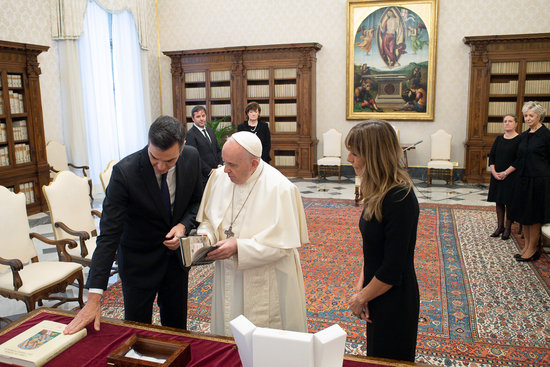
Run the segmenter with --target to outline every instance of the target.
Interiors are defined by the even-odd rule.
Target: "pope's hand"
[[[220,247],[208,253],[206,259],[207,260],[221,260],[226,259],[236,254],[238,249],[237,244],[237,240],[233,237],[218,242],[216,245]]]
[[[101,299],[102,295],[97,293],[89,293],[88,298],[86,305],[82,308],[74,319],[66,327],[63,332],[65,334],[73,334],[79,331],[84,328],[90,323],[94,320],[94,328],[96,331],[100,331],[101,303]]]

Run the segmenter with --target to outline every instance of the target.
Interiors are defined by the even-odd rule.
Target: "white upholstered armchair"
[[[104,191],[106,191],[107,187],[109,183],[112,172],[113,167],[117,162],[118,164],[118,160],[111,160],[104,171],[99,174],[102,185]]]
[[[26,200],[23,193],[15,194],[4,187],[0,186],[0,244],[0,295],[8,298],[24,301],[28,312],[36,308],[36,302],[42,306],[42,300],[54,300],[58,301],[53,307],[71,301],[78,301],[83,308],[83,291],[84,283],[83,279],[82,266],[73,262],[55,261],[39,261],[32,238],[36,238],[45,243],[56,246],[62,260],[68,259],[63,255],[68,247],[76,247],[76,243],[71,240],[54,241],[37,234],[30,232],[26,211]],[[62,292],[76,280],[79,285],[78,297],[65,297],[61,295],[52,296],[52,294]]]
[[[47,159],[50,169],[50,178],[53,179],[56,173],[64,170],[69,171],[71,167],[75,169],[82,170],[83,177],[87,177],[87,172],[85,171],[90,168],[87,166],[78,166],[68,162],[68,159],[65,145],[62,144],[56,141],[49,141],[46,145],[46,149]],[[88,178],[89,192],[89,196],[93,202],[92,187],[92,180]]]
[[[321,176],[326,177],[327,173],[337,173],[339,183],[341,179],[341,146],[342,134],[333,128],[323,134],[323,157],[317,161],[318,165],[319,175],[318,179],[320,182]]]
[[[427,185],[431,184],[433,174],[445,176],[448,185],[452,186],[453,174],[453,165],[450,160],[451,156],[451,147],[452,135],[441,129],[431,135],[431,153],[430,160],[427,165]]]
[[[57,173],[52,182],[48,185],[43,187],[43,191],[48,205],[54,234],[56,239],[72,239],[76,240],[79,246],[76,248],[68,250],[72,261],[79,263],[85,266],[89,266],[91,262],[91,258],[96,246],[97,231],[94,219],[94,215],[100,218],[101,214],[97,211],[92,209],[88,196],[88,185],[87,178],[80,177],[69,171],[62,171]]]

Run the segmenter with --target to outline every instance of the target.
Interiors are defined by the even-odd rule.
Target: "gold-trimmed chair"
[[[105,170],[99,174],[103,189],[105,192],[109,183],[112,172],[113,167],[117,162],[118,164],[118,160],[111,160],[108,164]]]
[[[65,145],[62,144],[56,141],[49,141],[46,145],[46,151],[47,159],[50,171],[50,179],[53,180],[55,174],[59,172],[64,170],[69,171],[71,167],[75,169],[82,170],[83,177],[87,177],[87,173],[86,170],[90,170],[88,166],[78,166],[68,162],[67,154]],[[93,197],[92,192],[93,188],[92,181],[89,177],[88,179],[89,189],[89,196],[93,202]]]
[[[453,181],[453,165],[450,160],[451,156],[451,147],[452,135],[448,134],[445,130],[440,129],[431,135],[431,153],[430,160],[427,165],[427,183],[428,187],[431,183],[433,174],[445,177],[447,184],[452,187]]]
[[[88,185],[87,178],[78,176],[69,171],[61,171],[56,174],[52,182],[48,185],[42,187],[48,206],[55,239],[72,239],[77,241],[78,245],[76,248],[68,250],[71,260],[88,267],[91,263],[92,255],[96,247],[97,230],[94,219],[94,216],[101,218],[101,213],[96,210],[92,210],[88,196]]]
[[[23,193],[16,194],[4,187],[0,186],[0,245],[0,295],[4,297],[24,301],[28,312],[34,310],[38,301],[38,306],[42,306],[42,300],[58,300],[52,307],[56,307],[67,302],[78,301],[80,307],[84,307],[83,294],[84,283],[81,265],[67,261],[70,257],[66,251],[77,246],[75,241],[69,239],[57,240],[51,240],[35,233],[31,234],[26,211],[26,199]],[[35,238],[49,245],[56,246],[60,259],[66,261],[39,261],[33,240]],[[76,280],[79,286],[78,297],[66,297],[53,294],[65,291],[68,285],[73,284]],[[4,322],[8,319],[1,318]]]
[[[323,157],[317,161],[319,174],[318,181],[320,182],[322,176],[326,178],[328,173],[333,173],[338,175],[338,182],[341,182],[341,148],[342,134],[333,128],[323,134]]]

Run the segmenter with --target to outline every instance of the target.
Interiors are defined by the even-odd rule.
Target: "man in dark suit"
[[[116,253],[124,298],[125,320],[151,323],[153,302],[157,295],[162,325],[186,329],[187,315],[188,269],[182,267],[178,261],[179,238],[191,230],[200,204],[203,188],[200,176],[200,161],[196,148],[185,146],[185,130],[183,124],[173,117],[161,116],[151,125],[148,136],[148,146],[126,157],[114,166],[104,202],[97,245],[93,255],[86,287],[90,289],[87,303],[65,330],[65,333],[74,333],[95,320],[95,329],[99,330],[102,291],[106,289],[111,268]]]
[[[194,124],[191,129],[187,132],[186,143],[196,148],[199,152],[201,162],[203,181],[203,185],[205,185],[212,171],[222,164],[221,151],[216,139],[215,132],[210,128],[205,126],[206,124],[206,109],[202,106],[196,106],[192,109],[191,114]]]

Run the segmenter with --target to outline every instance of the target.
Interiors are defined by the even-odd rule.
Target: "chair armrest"
[[[89,168],[88,166],[77,166],[71,163],[68,163],[69,166],[74,168],[77,169],[82,169],[83,174],[86,178],[87,177],[86,170],[90,169]]]
[[[54,224],[56,228],[60,228],[69,234],[79,237],[80,241],[87,240],[90,238],[90,234],[88,232],[84,231],[77,231],[70,228],[65,224],[62,222],[55,222],[55,224]]]
[[[93,210],[91,211],[92,215],[93,215],[99,218],[101,218],[102,214],[100,211],[96,210]]]
[[[85,243],[86,240],[90,239],[90,235],[88,232],[84,231],[77,231],[70,228],[65,224],[62,222],[55,222],[55,227],[60,228],[71,235],[79,237],[80,241],[81,251],[81,257],[85,258],[88,254],[88,251],[86,246]]]
[[[60,261],[64,261],[68,262],[72,261],[72,257],[70,255],[66,250],[66,246],[71,249],[78,247],[76,241],[69,239],[52,240],[45,237],[37,233],[30,233],[29,236],[31,239],[36,238],[41,241],[47,244],[54,245],[56,246],[58,254]]]
[[[23,283],[20,276],[18,272],[19,271],[23,269],[23,265],[21,261],[18,259],[5,259],[0,257],[0,264],[5,265],[10,267],[13,274],[13,285],[15,290],[17,291],[23,284]]]
[[[48,169],[54,173],[57,173],[61,171],[54,169],[56,168],[52,168],[54,167],[50,165],[48,167],[50,168]]]

